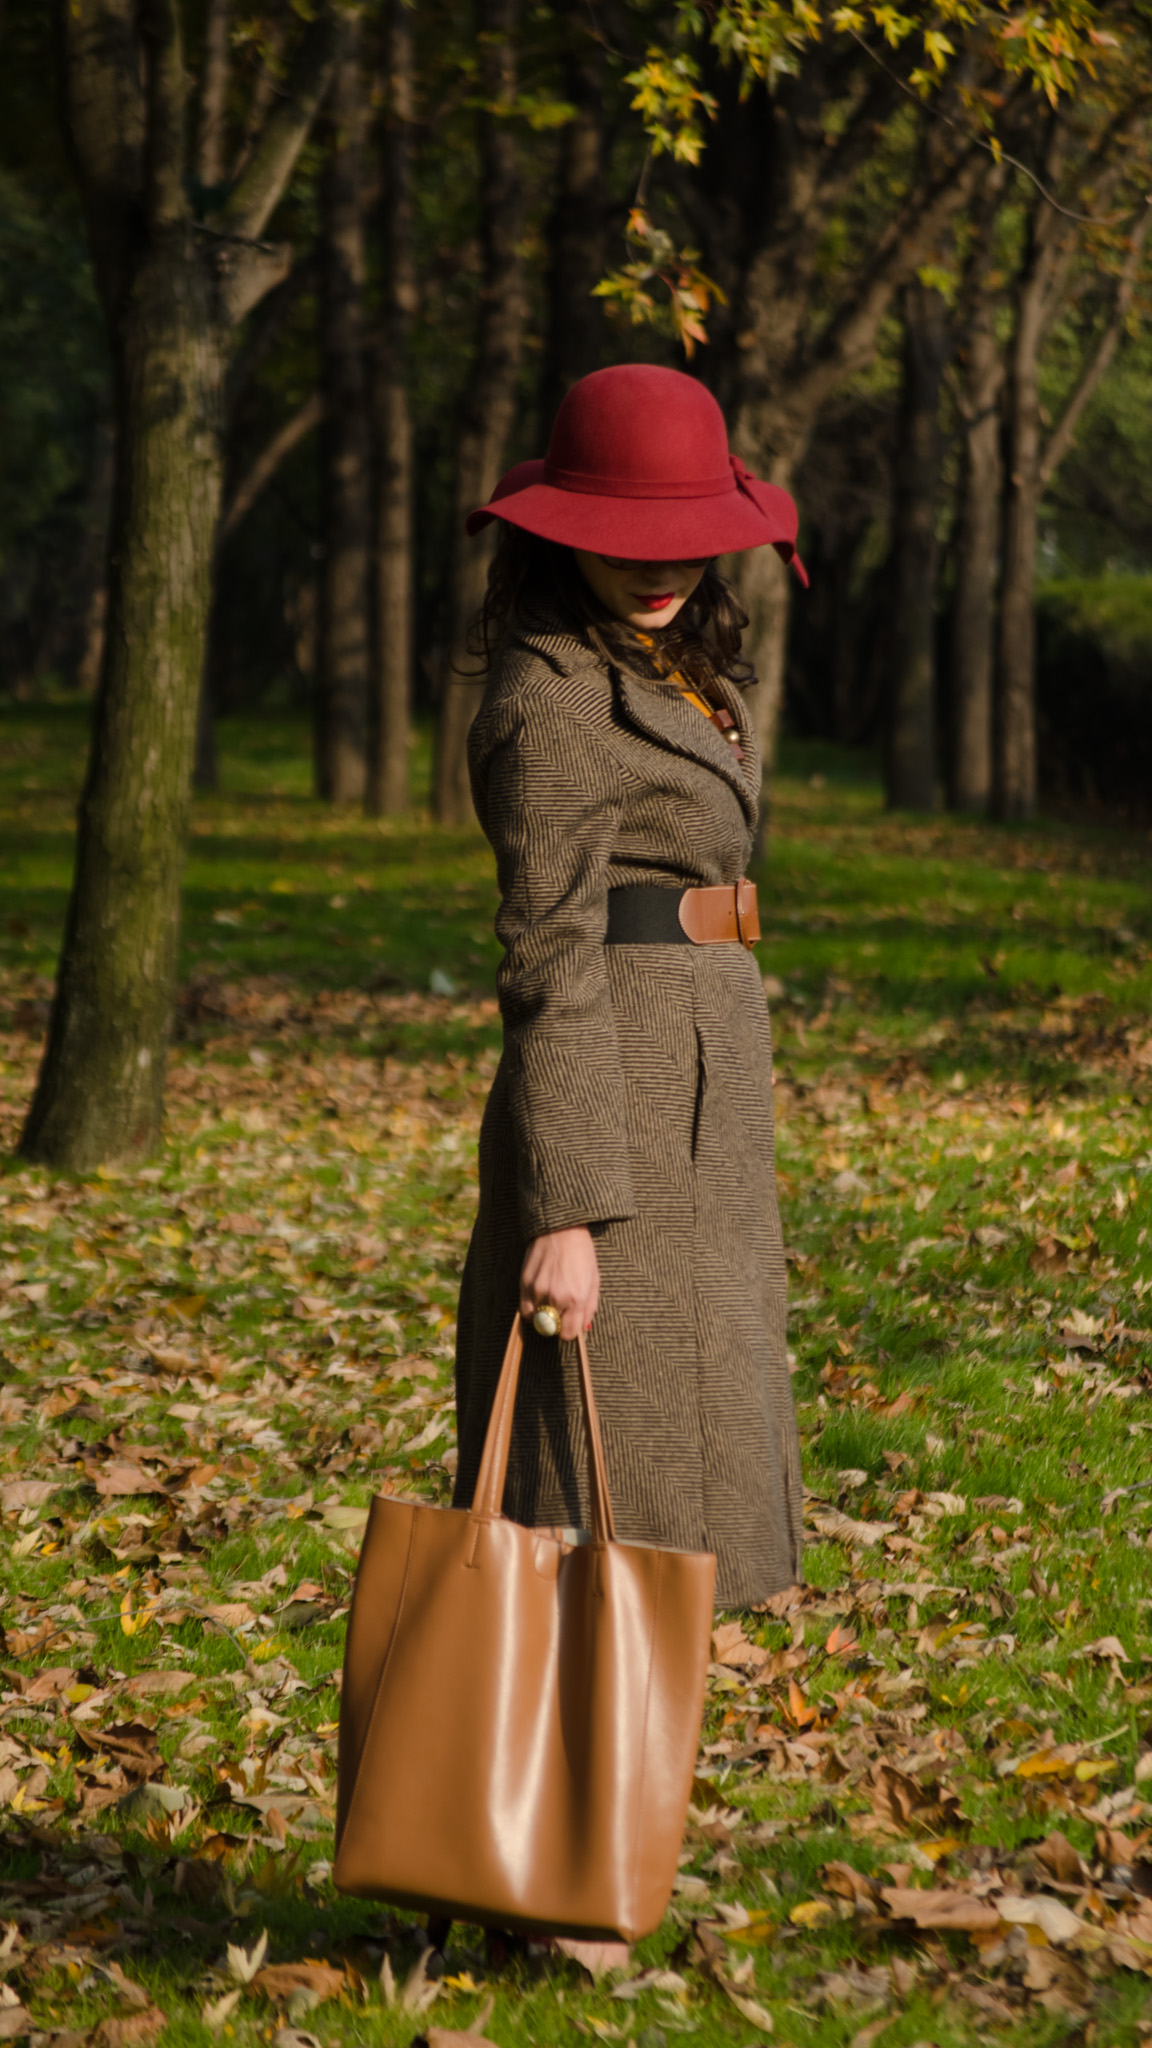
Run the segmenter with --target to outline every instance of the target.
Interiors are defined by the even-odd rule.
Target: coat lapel
[[[735,721],[744,758],[737,762],[732,746],[705,716],[683,699],[674,685],[648,684],[616,667],[610,673],[616,684],[620,702],[628,721],[657,743],[680,755],[685,755],[721,775],[738,795],[751,825],[757,824],[760,783],[759,750],[743,692],[721,678],[718,694]],[[591,649],[556,616],[545,615],[542,607],[540,617],[517,624],[516,639],[550,659],[577,667],[601,665]]]
[[[726,683],[721,686],[722,701],[735,720],[744,759],[738,762],[731,744],[707,718],[681,696],[675,686],[648,685],[621,671],[616,671],[620,700],[628,720],[661,745],[697,761],[723,776],[739,797],[751,823],[755,823],[758,808],[759,776],[758,748],[742,692]]]

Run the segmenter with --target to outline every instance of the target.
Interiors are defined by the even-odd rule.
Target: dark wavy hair
[[[557,616],[607,663],[649,682],[661,682],[675,669],[701,693],[708,696],[721,676],[743,690],[757,680],[750,665],[741,658],[742,634],[749,621],[732,588],[710,562],[695,592],[668,627],[642,636],[603,606],[581,574],[572,549],[501,522],[499,540],[489,569],[486,595],[468,633],[467,653],[476,662],[475,675],[488,675],[505,632],[514,624],[551,623]]]

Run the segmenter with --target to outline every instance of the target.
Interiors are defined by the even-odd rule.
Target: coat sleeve
[[[485,823],[496,853],[501,902],[495,929],[505,950],[497,982],[505,1039],[505,1057],[517,1151],[520,1221],[526,1240],[558,1229],[629,1217],[635,1213],[622,1076],[605,960],[608,871],[619,819],[621,782],[604,727],[591,726],[547,697],[528,696],[507,707],[485,767]]]

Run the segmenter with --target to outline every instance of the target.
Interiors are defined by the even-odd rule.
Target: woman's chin
[[[650,630],[662,628],[671,623],[682,607],[683,600],[674,600],[669,604],[660,610],[638,609],[625,615],[625,622],[635,630]]]

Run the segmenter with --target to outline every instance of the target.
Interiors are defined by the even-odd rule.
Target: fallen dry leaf
[[[136,1698],[154,1694],[176,1694],[199,1682],[195,1672],[172,1670],[154,1670],[137,1673],[130,1678],[118,1689]]]
[[[1035,1850],[1036,1859],[1057,1882],[1072,1884],[1081,1882],[1085,1875],[1085,1868],[1082,1858],[1061,1831],[1052,1831]]]
[[[231,2016],[243,1994],[244,1986],[240,1986],[207,2003],[201,2010],[201,2020],[213,2031],[219,2030]]]
[[[244,1987],[252,1982],[260,1969],[267,1953],[269,1937],[265,1928],[251,1950],[246,1950],[240,1944],[229,1944],[225,1953],[230,1975]]]
[[[74,1667],[50,1667],[41,1670],[32,1677],[17,1673],[4,1673],[4,1681],[14,1691],[18,1692],[23,1699],[33,1702],[55,1699],[68,1692],[76,1682],[77,1673]]]
[[[89,2048],[144,2048],[160,2034],[167,2024],[167,2015],[158,2008],[150,2007],[146,2010],[123,2016],[111,2016],[101,2021],[88,2036]]]
[[[889,1999],[893,1986],[892,1973],[887,1965],[879,1964],[867,1969],[850,1960],[842,1969],[821,1973],[816,1979],[807,1994],[807,2003],[815,2008],[841,2004],[857,2008],[875,2007]]]
[[[764,2033],[769,2034],[774,2033],[774,2021],[770,2012],[756,2000],[737,1991],[725,1983],[723,1987],[730,2001],[743,2018]]]
[[[346,1973],[324,1962],[307,1959],[301,1962],[269,1965],[260,1968],[252,1981],[254,1986],[275,2002],[286,2002],[297,1991],[313,1992],[320,2001],[337,1996],[347,1983]]]
[[[875,1815],[901,1830],[919,1826],[927,1831],[952,1830],[963,1823],[958,1795],[949,1788],[932,1782],[922,1787],[913,1777],[881,1759],[876,1759],[868,1773],[869,1794]]]
[[[868,1522],[856,1520],[837,1510],[825,1510],[812,1515],[812,1524],[818,1533],[829,1540],[868,1547],[876,1545],[898,1528],[895,1522]]]
[[[440,2027],[431,2027],[413,2041],[410,2048],[497,2048],[487,2035],[467,2029],[458,2030]]]
[[[97,1493],[106,1498],[123,1497],[166,1492],[166,1482],[161,1476],[147,1474],[139,1465],[114,1460],[95,1471],[94,1482]]]
[[[94,1756],[111,1758],[123,1771],[128,1782],[134,1784],[150,1780],[162,1774],[165,1767],[156,1733],[141,1722],[114,1723],[96,1733],[75,1724],[74,1733],[79,1745]]]
[[[1084,1932],[1084,1923],[1062,1902],[1047,1895],[1006,1895],[999,1896],[996,1902],[1000,1917],[1009,1924],[1038,1927],[1053,1944],[1067,1943]]]
[[[1080,2016],[1086,2011],[1091,1992],[1091,1983],[1087,1975],[1073,1959],[1051,1948],[1029,1945],[1026,1956],[1023,1981],[1026,1988],[1039,1995],[1038,2001],[1046,2010]]]
[[[8,1480],[0,1485],[0,1507],[5,1513],[31,1506],[41,1505],[59,1490],[59,1482],[30,1479]]]
[[[873,1882],[847,1863],[835,1860],[822,1865],[819,1875],[821,1884],[826,1891],[856,1904],[874,1906],[877,1896],[877,1890]]]
[[[616,1941],[595,1942],[554,1936],[551,1947],[581,1965],[596,1980],[609,1971],[627,1969],[632,1951],[627,1943]]]
[[[1074,1656],[1082,1658],[1095,1658],[1103,1661],[1116,1660],[1130,1663],[1129,1655],[1120,1641],[1115,1635],[1101,1637],[1101,1638],[1073,1652]]]
[[[768,1660],[768,1651],[750,1641],[738,1622],[728,1622],[721,1625],[712,1632],[712,1653],[715,1661],[737,1669],[758,1669]]]
[[[686,1980],[677,1972],[656,1966],[636,1977],[614,1987],[612,1997],[618,2000],[632,2000],[651,1990],[678,1992],[687,1989]]]
[[[911,1920],[918,1928],[959,1931],[969,1933],[993,1933],[1000,1927],[1000,1916],[996,1906],[957,1888],[916,1889],[901,1887],[881,1888],[880,1898],[894,1920]]]

